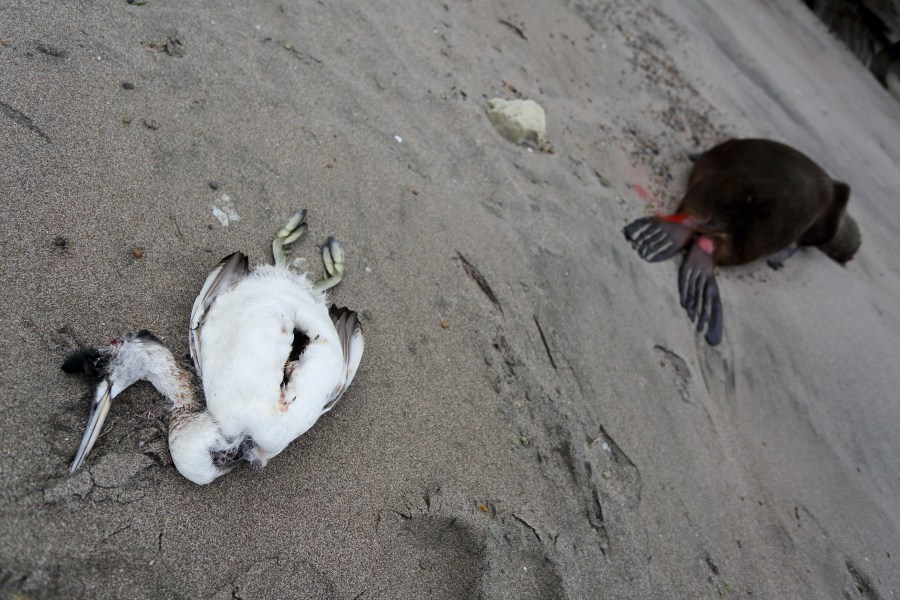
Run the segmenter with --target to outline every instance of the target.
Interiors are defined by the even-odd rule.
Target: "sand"
[[[899,212],[900,107],[800,2],[635,0],[602,2],[357,2],[43,3],[12,1],[0,9],[0,309],[0,478],[0,588],[4,597],[55,598],[894,598],[900,590],[900,370]],[[81,473],[66,473],[88,415],[88,387],[58,369],[69,350],[139,328],[149,328],[179,354],[186,353],[189,308],[211,266],[237,248],[257,262],[269,260],[269,240],[294,208],[309,208],[310,236],[292,252],[319,274],[316,244],[333,234],[345,242],[350,271],[332,298],[361,312],[368,342],[354,385],[334,410],[260,473],[244,467],[207,487],[193,486],[167,462],[162,401],[146,383],[117,398],[102,438]],[[816,250],[802,251],[777,273],[760,264],[723,271],[718,278],[725,309],[725,340],[715,349],[695,335],[676,298],[677,261],[653,265],[641,261],[620,234],[625,223],[656,208],[671,209],[683,192],[690,165],[687,155],[734,136],[765,136],[797,146],[853,188],[851,211],[863,230],[862,252],[843,270]],[[487,98],[533,98],[546,108],[552,155],[513,145],[493,130],[484,112]]]

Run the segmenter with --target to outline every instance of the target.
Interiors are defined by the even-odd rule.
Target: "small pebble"
[[[292,44],[288,43],[286,43],[282,46],[287,50],[292,50],[293,48]]]
[[[65,247],[67,244],[67,239],[61,236],[57,236],[53,241],[53,244],[58,247]]]
[[[480,511],[485,513],[489,512],[489,508],[484,504],[480,504],[478,507]]]
[[[142,248],[138,247],[136,247],[132,249],[132,254],[135,259],[140,259],[144,256],[144,252]]]
[[[418,196],[420,192],[419,191],[418,189],[414,188],[410,188],[410,191],[413,195]]]
[[[143,124],[148,128],[152,130],[156,130],[158,128],[158,124],[154,119],[150,118],[147,118],[143,119]]]
[[[6,47],[9,46],[9,41],[5,40],[0,40],[0,46]]]
[[[450,325],[449,320],[443,319],[440,324],[443,329],[449,329]]]
[[[134,86],[131,82],[125,81],[122,84],[123,89],[128,90],[134,90]]]
[[[127,125],[128,124],[130,124],[132,120],[131,117],[127,116],[125,116],[122,118],[122,122]]]
[[[217,190],[219,187],[219,182],[216,180],[210,180],[208,183],[209,187],[213,190]]]

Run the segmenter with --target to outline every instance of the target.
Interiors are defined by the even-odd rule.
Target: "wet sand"
[[[900,407],[897,402],[900,319],[896,196],[900,185],[900,107],[800,2],[635,0],[630,2],[282,3],[203,2],[185,8],[151,0],[142,6],[15,3],[0,7],[0,232],[0,388],[0,592],[4,597],[185,598],[894,598],[900,590]],[[236,248],[267,262],[271,238],[293,209],[309,208],[310,236],[293,250],[318,275],[317,244],[332,234],[345,242],[350,271],[332,298],[361,312],[368,346],[356,381],[337,407],[260,473],[242,467],[206,488],[190,484],[167,461],[162,400],[142,383],[116,399],[104,434],[82,472],[66,473],[88,413],[87,388],[58,369],[69,350],[139,328],[149,328],[178,354],[186,353],[189,308],[209,269]],[[802,251],[776,273],[761,263],[721,272],[718,279],[725,309],[725,340],[708,348],[677,305],[676,261],[649,266],[625,242],[620,228],[636,217],[677,204],[691,167],[687,155],[735,136],[769,137],[797,146],[854,189],[849,209],[863,230],[862,252],[843,270],[816,250]],[[489,97],[533,98],[547,109],[551,155],[512,145],[493,130],[483,110]]]

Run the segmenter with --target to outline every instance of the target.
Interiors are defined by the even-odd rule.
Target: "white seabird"
[[[247,256],[235,252],[221,261],[207,278],[192,308],[189,341],[193,365],[202,385],[202,394],[194,377],[155,336],[145,330],[115,339],[105,345],[77,351],[62,366],[67,373],[84,373],[97,381],[87,427],[69,471],[74,472],[80,467],[97,440],[113,399],[136,381],[147,380],[170,402],[169,449],[176,468],[183,476],[197,484],[206,484],[231,470],[242,458],[261,468],[329,411],[350,385],[364,350],[364,340],[357,314],[345,308],[327,307],[325,292],[340,281],[344,270],[344,252],[339,242],[330,237],[321,249],[327,277],[315,284],[286,264],[283,248],[297,240],[307,229],[305,210],[295,213],[273,241],[274,265],[261,265],[249,270]]]

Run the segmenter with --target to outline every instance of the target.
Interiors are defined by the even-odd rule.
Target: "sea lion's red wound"
[[[657,215],[661,218],[666,221],[683,224],[693,228],[692,220],[689,215],[677,213],[670,215]]]

